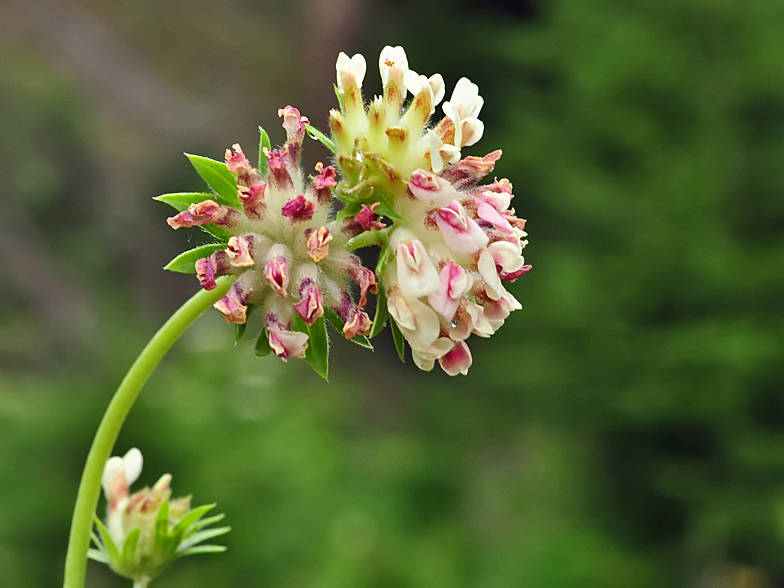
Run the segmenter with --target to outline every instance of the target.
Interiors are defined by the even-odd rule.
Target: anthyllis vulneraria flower
[[[347,205],[338,218],[359,217],[377,209],[393,223],[385,232],[377,274],[386,303],[396,338],[408,340],[416,366],[429,371],[437,359],[448,374],[466,373],[472,361],[466,340],[472,333],[487,338],[496,331],[512,311],[522,307],[501,282],[515,280],[532,268],[523,261],[522,250],[526,246],[525,220],[516,217],[512,204],[512,184],[504,178],[482,186],[478,183],[493,170],[502,153],[498,149],[483,157],[461,157],[461,148],[475,144],[483,136],[484,124],[477,118],[483,104],[477,86],[464,77],[458,80],[450,99],[441,105],[445,116],[433,125],[431,118],[444,95],[444,81],[439,74],[427,77],[410,70],[402,47],[384,47],[378,65],[385,91],[365,105],[361,91],[366,65],[363,56],[341,54],[336,62],[339,109],[330,112],[330,123],[340,178],[335,194]]]
[[[102,482],[108,505],[106,524],[96,519],[98,533],[93,535],[94,548],[89,551],[90,558],[108,564],[116,573],[144,586],[161,572],[173,560],[187,555],[225,551],[226,547],[214,545],[201,545],[203,541],[225,534],[230,527],[205,528],[222,519],[224,515],[201,518],[216,505],[206,505],[191,510],[191,496],[171,500],[171,475],[164,474],[153,487],[130,494],[130,486],[140,475],[143,461],[141,452],[134,447],[122,457],[111,457],[105,465]]]
[[[306,179],[300,165],[300,157],[307,119],[289,105],[279,111],[288,136],[285,146],[270,150],[269,141],[263,129],[258,167],[253,168],[238,144],[226,152],[225,163],[189,155],[193,165],[216,193],[164,195],[158,198],[181,211],[167,221],[175,229],[200,226],[220,239],[219,243],[203,246],[179,256],[166,268],[194,272],[205,289],[213,289],[219,275],[234,275],[236,279],[227,294],[214,305],[229,323],[235,323],[240,337],[251,313],[256,310],[262,317],[263,328],[256,347],[258,355],[273,352],[283,360],[293,357],[305,357],[324,378],[327,374],[326,356],[327,342],[325,316],[349,339],[367,347],[372,320],[362,308],[367,304],[367,294],[378,291],[374,273],[363,266],[359,258],[343,248],[350,239],[363,231],[363,220],[354,218],[337,222],[331,213],[332,191],[337,184],[335,167],[317,164],[313,175]],[[355,303],[348,289],[348,283],[356,283],[360,299]]]
[[[378,61],[384,92],[366,104],[361,90],[367,68],[364,56],[340,54],[336,63],[338,108],[330,112],[331,139],[316,129],[291,105],[279,111],[288,139],[282,148],[273,150],[263,129],[258,166],[254,169],[238,145],[226,153],[225,163],[190,155],[191,162],[215,193],[169,194],[158,198],[180,211],[167,221],[174,229],[198,225],[219,239],[218,243],[201,246],[176,258],[166,269],[196,273],[204,289],[214,289],[216,276],[233,275],[236,282],[215,306],[242,336],[249,315],[258,308],[264,324],[255,349],[261,355],[272,351],[281,358],[303,357],[326,379],[328,346],[325,317],[350,340],[365,346],[384,327],[388,315],[398,353],[404,358],[404,341],[408,341],[417,367],[430,371],[437,359],[448,375],[465,374],[473,361],[466,341],[472,333],[488,338],[520,304],[503,286],[530,271],[521,253],[526,244],[525,222],[511,209],[512,187],[507,178],[480,185],[501,157],[500,149],[481,157],[462,155],[462,149],[480,141],[485,127],[478,117],[484,103],[475,84],[462,77],[441,107],[445,116],[435,123],[431,119],[445,95],[445,83],[439,74],[426,77],[411,70],[403,47],[385,47]],[[307,182],[300,167],[300,152],[306,132],[332,150],[337,169],[319,164]],[[364,267],[351,250],[368,245],[382,246],[375,273]],[[369,293],[378,294],[374,320],[363,310]],[[348,291],[352,284],[359,286],[358,303]],[[344,207],[334,214],[335,195]]]

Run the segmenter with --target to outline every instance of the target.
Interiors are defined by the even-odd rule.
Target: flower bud
[[[223,515],[202,520],[202,517],[215,506],[209,505],[190,509],[191,496],[171,500],[171,474],[164,474],[152,488],[146,487],[136,493],[130,494],[130,486],[138,477],[142,468],[142,456],[140,450],[133,448],[123,458],[113,457],[107,461],[102,479],[102,483],[108,503],[106,524],[96,521],[99,532],[93,535],[94,548],[89,550],[89,557],[100,562],[107,563],[114,572],[144,586],[174,560],[190,554],[225,551],[225,547],[213,545],[198,545],[205,540],[227,533],[230,527],[203,530],[208,525],[222,519]]]

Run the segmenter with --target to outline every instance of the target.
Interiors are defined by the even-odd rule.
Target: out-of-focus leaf
[[[96,517],[95,522],[99,530],[103,545],[110,559],[114,561],[119,561],[119,551],[104,524]]]
[[[228,549],[224,546],[212,545],[199,545],[190,548],[179,553],[180,556],[184,556],[203,553],[219,553],[224,552]]]
[[[255,346],[255,354],[260,357],[268,356],[272,351],[270,346],[268,337],[266,329],[262,329]]]
[[[123,550],[122,557],[125,562],[130,562],[134,560],[136,553],[137,546],[142,528],[137,527],[128,534],[125,540],[122,550]]]
[[[309,328],[309,344],[306,353],[306,360],[316,373],[324,379],[328,381],[328,367],[329,345],[324,317],[322,316],[317,319]]]
[[[391,316],[389,321],[393,336],[393,338],[396,350],[402,362],[405,362],[405,340],[403,335],[395,321]]]
[[[380,281],[378,287],[378,291],[376,299],[376,309],[369,337],[371,339],[380,333],[383,329],[386,323],[388,310],[385,289]]]
[[[238,343],[242,338],[247,330],[248,322],[251,315],[254,311],[257,306],[253,304],[248,302],[246,315],[248,318],[245,323],[239,324],[235,324],[235,343]]]

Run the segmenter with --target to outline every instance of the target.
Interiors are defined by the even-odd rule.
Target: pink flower
[[[492,224],[506,240],[515,243],[519,242],[519,238],[508,220],[503,216],[490,204],[486,202],[481,202],[477,208],[477,215],[482,219]]]
[[[438,360],[443,370],[448,374],[452,376],[459,374],[466,375],[472,363],[472,357],[469,349],[464,341],[458,341],[451,350]]]
[[[202,202],[191,204],[186,211],[181,212],[175,216],[167,219],[167,223],[174,229],[187,228],[194,226],[206,224],[224,224],[225,221],[234,216],[235,211],[230,211],[227,207],[221,206],[212,200],[206,200]]]
[[[308,335],[301,332],[286,330],[276,323],[267,320],[267,328],[268,340],[271,348],[278,357],[285,361],[290,357],[304,358],[308,345]]]
[[[246,298],[239,283],[235,282],[226,295],[213,305],[224,317],[228,323],[243,324],[247,321],[247,307],[245,303]]]
[[[346,338],[350,339],[359,335],[369,335],[372,325],[372,321],[367,313],[356,308],[350,320],[346,322],[343,328],[343,333]]]
[[[239,187],[238,197],[243,207],[245,213],[250,219],[259,220],[264,216],[265,207],[264,200],[265,192],[267,185],[264,181],[245,187]]]
[[[334,239],[327,228],[323,226],[316,230],[311,230],[307,238],[307,254],[313,261],[318,262],[329,256],[329,243]]]
[[[532,265],[524,265],[519,269],[513,272],[506,273],[502,272],[500,275],[501,280],[508,281],[514,281],[532,269]]]
[[[294,198],[289,200],[282,208],[282,214],[283,216],[299,220],[300,219],[310,219],[314,214],[316,207],[315,203],[306,199],[304,195],[299,195]]]
[[[489,238],[477,223],[467,215],[465,210],[459,202],[453,200],[449,206],[439,209],[435,215],[435,219],[447,245],[453,252],[467,254],[474,253],[487,245]]]
[[[300,289],[299,288],[300,301],[292,305],[306,324],[311,325],[320,317],[324,315],[323,298],[320,290],[313,279],[307,278],[301,282]]]
[[[427,205],[434,207],[440,207],[447,206],[458,197],[458,194],[449,182],[431,172],[424,170],[417,170],[412,173],[411,181],[408,183],[409,189],[416,198]]]
[[[254,238],[250,235],[245,235],[240,237],[234,236],[229,239],[226,252],[231,261],[231,265],[235,267],[249,267],[254,265],[254,261],[251,249]]]
[[[268,284],[281,298],[287,298],[287,289],[290,277],[288,263],[286,259],[290,254],[286,246],[279,244],[275,244],[270,249],[264,269],[264,275]]]
[[[278,110],[278,115],[284,119],[283,126],[287,133],[287,140],[301,143],[304,138],[305,132],[304,124],[309,122],[306,117],[301,117],[300,112],[294,106],[288,105],[284,108]]]
[[[225,161],[228,168],[232,173],[239,174],[243,174],[249,172],[251,169],[251,164],[243,152],[239,144],[235,144],[232,146],[234,153],[231,150],[227,149],[225,153]]]
[[[379,215],[375,213],[376,208],[381,204],[377,202],[368,207],[364,204],[361,205],[361,211],[356,216],[356,220],[365,231],[368,231],[372,229],[381,230],[385,228],[385,224],[379,221]]]
[[[439,288],[428,296],[428,300],[431,306],[448,321],[451,321],[458,307],[460,300],[469,290],[473,282],[472,277],[460,266],[450,261],[442,269],[440,273],[440,283]]]

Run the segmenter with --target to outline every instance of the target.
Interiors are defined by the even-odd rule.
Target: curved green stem
[[[140,391],[155,368],[173,344],[198,317],[213,304],[225,295],[232,283],[231,276],[218,279],[216,288],[209,291],[201,290],[191,298],[164,324],[150,341],[133,364],[118,388],[107,409],[97,431],[88,455],[78,492],[71,528],[65,568],[64,588],[84,588],[90,535],[101,488],[101,480],[105,464],[110,456],[121,427]]]
[[[347,242],[343,248],[348,251],[353,251],[360,248],[373,245],[384,245],[388,240],[389,227],[380,231],[376,230],[365,231]]]

